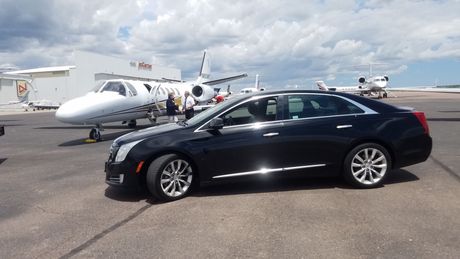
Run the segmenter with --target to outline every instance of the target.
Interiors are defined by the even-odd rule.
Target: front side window
[[[267,97],[269,98],[264,98],[247,102],[240,105],[220,116],[223,120],[225,126],[243,125],[258,122],[273,121],[277,119],[277,97]]]
[[[292,95],[288,97],[288,113],[289,119],[295,119],[315,117],[340,115],[364,113],[364,111],[355,105],[341,98],[335,96],[323,95]]]
[[[114,92],[116,92],[123,96],[126,96],[126,90],[124,85],[120,82],[109,82],[102,88],[101,92],[109,91]]]

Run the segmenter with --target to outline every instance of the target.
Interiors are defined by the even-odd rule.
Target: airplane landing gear
[[[150,111],[147,113],[147,117],[151,123],[152,124],[157,124],[157,119],[158,115],[157,117],[155,113],[152,109],[152,111]]]
[[[92,129],[91,130],[89,134],[89,138],[93,140],[99,141],[102,140],[100,130],[101,132],[101,125],[96,125],[96,127]]]
[[[387,98],[388,96],[389,95],[385,92],[384,94],[383,92],[383,98]]]
[[[130,122],[129,120],[128,127],[131,128],[135,128],[137,124],[136,120],[131,120]]]

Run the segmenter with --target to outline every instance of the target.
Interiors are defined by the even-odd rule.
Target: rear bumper
[[[423,162],[427,160],[431,153],[432,149],[432,138],[428,135],[424,135],[419,137],[415,138],[408,139],[402,143],[400,148],[396,152],[396,156],[395,163],[392,168],[399,168]]]
[[[105,171],[106,175],[105,182],[110,186],[118,188],[134,190],[138,190],[142,189],[142,183],[140,174],[135,174],[135,166],[128,163],[121,163],[105,162]]]

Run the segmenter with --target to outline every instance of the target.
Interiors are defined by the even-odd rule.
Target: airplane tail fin
[[[326,91],[328,91],[329,90],[327,86],[324,81],[316,81],[316,85],[317,85],[319,90]]]
[[[207,56],[207,51],[205,48],[203,55],[201,66],[199,74],[197,81],[198,84],[203,82],[202,81],[205,79],[209,79],[211,71],[211,64],[210,59],[208,54]]]
[[[19,103],[25,103],[29,101],[29,95],[30,91],[27,91],[23,96],[19,97],[18,98]]]

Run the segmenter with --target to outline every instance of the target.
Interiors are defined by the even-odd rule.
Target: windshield
[[[95,92],[97,93],[100,89],[106,82],[107,81],[98,81],[91,91],[89,92]]]
[[[193,126],[199,123],[204,122],[203,120],[215,113],[221,112],[229,108],[244,99],[248,97],[248,95],[244,95],[236,97],[235,97],[218,104],[199,113],[197,115],[190,119],[185,122],[189,126]]]
[[[109,82],[102,88],[101,92],[105,92],[107,91],[112,92],[116,92],[121,95],[124,96],[126,96],[126,90],[122,82],[115,81],[113,82]]]

